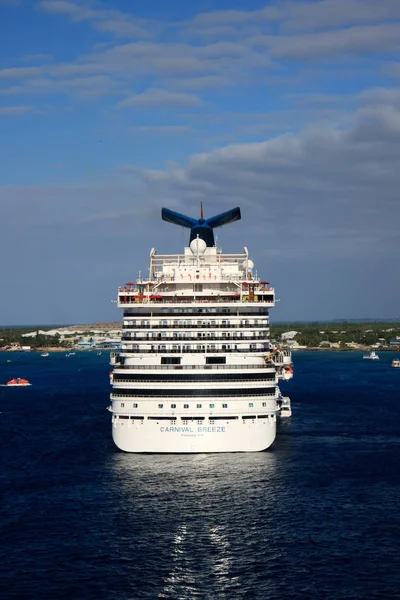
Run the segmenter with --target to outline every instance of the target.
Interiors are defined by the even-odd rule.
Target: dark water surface
[[[292,399],[293,417],[283,422],[272,450],[255,454],[144,456],[119,453],[112,441],[109,418],[108,354],[79,353],[74,356],[0,353],[0,382],[16,377],[27,377],[34,385],[27,389],[0,388],[1,482],[1,599],[109,600],[166,599],[359,600],[400,598],[400,370],[390,368],[393,353],[381,353],[381,361],[363,361],[361,353],[295,353],[295,379],[281,387]]]

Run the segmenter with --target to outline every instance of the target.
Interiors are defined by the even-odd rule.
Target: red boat
[[[7,386],[14,387],[21,387],[30,386],[31,384],[28,380],[21,378],[15,378],[7,382]]]

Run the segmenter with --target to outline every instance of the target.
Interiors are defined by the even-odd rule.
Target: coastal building
[[[294,339],[299,332],[297,331],[289,331],[281,334],[281,339],[282,341],[286,341]]]

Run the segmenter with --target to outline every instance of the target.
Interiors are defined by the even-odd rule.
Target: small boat
[[[44,352],[43,354],[42,352],[40,356],[44,357],[48,357],[49,355],[49,353],[48,352]]]
[[[97,355],[101,355],[102,353],[100,350],[98,353],[97,351]]]
[[[292,416],[291,403],[290,398],[286,396],[281,396],[280,401],[279,403],[278,401],[278,406],[280,406],[280,410],[279,414],[281,418],[291,417]]]
[[[375,351],[371,351],[369,354],[365,354],[363,355],[363,359],[378,360],[379,360],[379,356],[377,355]]]
[[[394,368],[400,368],[400,359],[394,359],[392,362],[391,366]]]
[[[7,382],[7,386],[12,387],[23,387],[30,386],[31,384],[28,380],[21,378],[15,378]]]

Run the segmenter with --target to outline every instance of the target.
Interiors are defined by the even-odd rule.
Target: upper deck
[[[138,303],[161,304],[204,302],[218,303],[223,302],[246,302],[255,303],[262,302],[274,307],[275,301],[275,292],[268,282],[260,280],[257,275],[253,274],[254,263],[249,259],[246,247],[243,254],[223,254],[215,247],[206,247],[200,245],[201,240],[193,240],[190,247],[185,248],[184,254],[158,255],[155,249],[151,250],[150,257],[149,278],[138,277],[136,284],[130,282],[124,286],[120,286],[118,292],[118,305],[123,308],[127,305]]]

